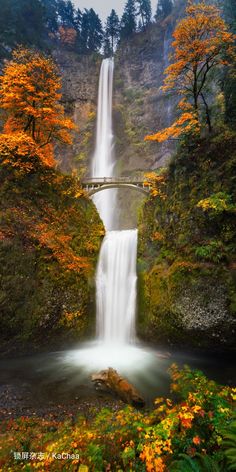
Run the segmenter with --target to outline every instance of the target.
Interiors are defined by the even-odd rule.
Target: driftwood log
[[[102,390],[108,390],[114,393],[126,403],[131,404],[134,406],[144,406],[145,402],[143,398],[132,384],[118,374],[118,372],[112,368],[108,368],[108,369],[100,371],[99,373],[93,374],[91,378],[95,385],[97,389]]]

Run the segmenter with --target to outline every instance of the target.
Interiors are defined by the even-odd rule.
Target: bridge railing
[[[109,183],[128,183],[143,184],[143,183],[145,179],[140,177],[95,177],[93,178],[87,178],[82,181],[82,185],[100,184]]]

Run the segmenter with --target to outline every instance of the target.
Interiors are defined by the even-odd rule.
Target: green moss
[[[82,339],[89,331],[94,321],[94,286],[92,282],[103,230],[103,226],[92,202],[84,196],[76,180],[39,165],[29,174],[20,174],[13,168],[0,167],[1,226],[0,251],[0,309],[1,313],[0,324],[1,340],[7,342],[14,339],[20,342],[40,345],[52,342],[59,345],[62,340]]]
[[[181,342],[189,336],[183,325],[178,331],[183,314],[180,301],[186,292],[192,300],[192,305],[196,302],[201,313],[209,310],[209,293],[207,296],[207,286],[212,297],[216,286],[222,293],[222,305],[218,310],[228,310],[228,321],[219,322],[221,337],[230,339],[231,314],[235,312],[235,278],[232,273],[235,262],[235,249],[234,240],[235,236],[234,183],[234,169],[236,165],[236,135],[225,130],[221,135],[212,137],[211,141],[202,139],[196,143],[182,145],[173,159],[167,171],[164,189],[165,198],[152,197],[145,201],[140,213],[139,236],[139,257],[146,262],[147,267],[142,274],[142,299],[140,318],[140,333],[152,333],[153,339],[165,339]],[[212,195],[217,195],[217,210],[219,206],[219,196],[227,196],[227,201],[231,203],[226,208],[221,201],[220,211],[212,211],[212,209],[200,208],[199,201],[207,202]],[[199,337],[196,331],[191,341],[199,343]],[[203,336],[209,341],[208,333]]]

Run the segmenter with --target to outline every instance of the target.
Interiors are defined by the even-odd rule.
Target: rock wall
[[[147,31],[136,35],[129,41],[121,45],[117,52],[116,61],[114,87],[115,91],[114,110],[114,118],[116,142],[116,152],[118,163],[118,169],[122,174],[126,174],[153,169],[165,165],[174,148],[174,143],[160,145],[156,143],[144,142],[144,136],[169,125],[174,117],[175,103],[174,97],[169,94],[164,94],[161,88],[164,78],[163,70],[168,66],[168,56],[170,49],[171,26],[164,26],[153,24]]]
[[[61,50],[54,50],[53,55],[54,59],[57,63],[62,77],[62,102],[66,111],[75,121],[77,128],[74,133],[74,141],[72,147],[64,146],[57,143],[56,150],[57,160],[62,171],[68,173],[78,171],[79,175],[83,175],[89,170],[90,160],[94,145],[94,141],[96,117],[97,95],[100,65],[102,59],[100,55],[79,55],[67,50],[63,49]]]

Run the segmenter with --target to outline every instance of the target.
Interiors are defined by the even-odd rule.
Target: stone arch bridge
[[[96,178],[87,178],[82,181],[82,186],[87,192],[91,196],[99,192],[107,189],[118,188],[128,188],[133,189],[147,195],[150,191],[151,187],[142,177],[98,177]]]

